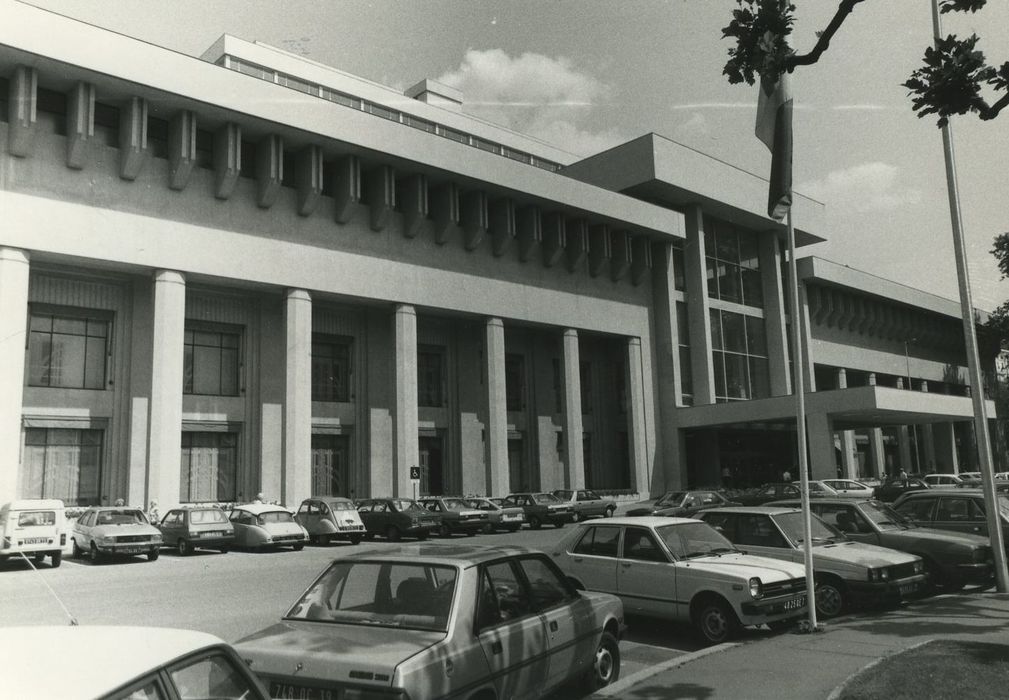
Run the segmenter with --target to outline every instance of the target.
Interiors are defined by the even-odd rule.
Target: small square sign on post
[[[420,466],[413,466],[409,468],[410,474],[410,480],[419,480],[421,475],[420,474]]]

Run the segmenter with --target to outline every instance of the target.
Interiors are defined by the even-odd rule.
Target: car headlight
[[[161,534],[154,534],[152,537],[152,542],[155,543],[162,543],[163,539],[163,538]]]
[[[914,574],[921,574],[924,570],[924,563],[920,560],[914,561]]]
[[[882,568],[880,569],[869,569],[868,574],[868,580],[871,582],[875,582],[884,581],[889,579],[889,573],[887,569]]]
[[[762,583],[760,579],[755,577],[749,579],[749,593],[753,599],[759,599],[763,596],[762,587]]]
[[[111,545],[115,543],[115,536],[101,536],[97,538],[99,544],[106,545]]]

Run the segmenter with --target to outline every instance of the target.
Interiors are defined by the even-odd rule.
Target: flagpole
[[[809,632],[815,632],[817,627],[811,529],[811,515],[809,497],[809,485],[805,412],[805,399],[803,345],[802,338],[804,331],[804,325],[801,320],[795,247],[795,236],[791,206],[787,213],[787,227],[791,308],[792,341],[793,345],[793,387],[796,400],[796,429],[798,444],[801,502],[803,522],[803,554],[806,578]]]
[[[942,127],[943,146],[954,248],[968,367],[969,384],[973,406],[975,437],[980,466],[988,532],[993,553],[997,592],[1003,593],[1009,592],[1009,576],[1000,519],[1000,513],[994,481],[994,472],[985,403],[984,386],[980,365],[968,268],[966,263],[964,234],[959,199],[951,124],[948,119]],[[941,37],[941,28],[938,0],[931,0],[934,37],[937,46]]]

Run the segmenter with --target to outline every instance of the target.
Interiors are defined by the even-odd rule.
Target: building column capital
[[[184,274],[180,272],[171,270],[158,270],[154,272],[153,277],[155,283],[166,283],[184,285],[186,284],[186,279]]]
[[[504,326],[503,320],[498,317],[488,317],[485,319],[485,323],[487,326],[500,327]]]
[[[394,313],[398,315],[403,315],[416,316],[416,311],[414,306],[409,304],[397,303],[394,308]]]
[[[311,302],[312,300],[311,294],[307,290],[295,288],[289,288],[285,290],[285,299],[289,301],[302,301]]]

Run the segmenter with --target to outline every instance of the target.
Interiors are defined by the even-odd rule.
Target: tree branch
[[[982,120],[990,120],[995,118],[1001,110],[1009,106],[1009,92],[1008,92],[991,105],[979,110],[979,115]]]
[[[798,65],[811,65],[817,62],[829,46],[831,40],[857,4],[865,0],[842,0],[834,16],[826,28],[819,36],[817,43],[811,51],[803,55],[792,55],[785,62],[786,69],[790,72]]]

